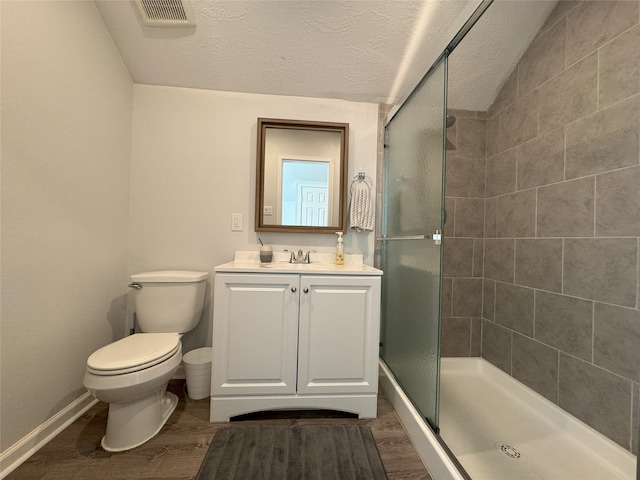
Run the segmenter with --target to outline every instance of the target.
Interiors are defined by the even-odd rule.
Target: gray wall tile
[[[511,331],[492,322],[483,319],[482,324],[482,357],[497,367],[509,374],[511,373]]]
[[[473,249],[474,247],[473,260],[473,277],[482,277],[484,273],[483,267],[484,265],[484,240],[481,238],[474,238]]]
[[[485,199],[485,223],[484,228],[485,238],[495,238],[497,234],[496,225],[497,203],[497,197]]]
[[[640,92],[640,24],[603,46],[599,52],[599,104],[600,108],[610,105]]]
[[[496,285],[495,310],[495,322],[525,335],[532,337],[534,330],[534,290],[529,288],[498,282]]]
[[[592,334],[593,302],[568,296],[536,291],[535,308],[535,338],[551,346],[588,361],[592,359]]]
[[[458,155],[462,157],[471,157],[476,158],[485,156],[486,144],[486,120],[480,119],[459,118],[456,123],[457,127],[456,147]]]
[[[471,318],[471,333],[470,356],[475,357],[481,357],[481,350],[482,318]]]
[[[567,65],[570,65],[617,36],[638,22],[638,2],[630,1],[584,1],[567,15]]]
[[[631,167],[596,176],[596,236],[640,236],[640,167]]]
[[[453,109],[447,109],[447,114],[456,116],[458,118],[479,118],[482,112],[475,111],[471,110]]]
[[[563,292],[567,294],[608,303],[636,308],[637,280],[637,242],[635,238],[597,238],[595,239],[565,239],[564,258],[564,277]]]
[[[543,32],[539,33],[520,60],[518,71],[519,79],[519,94],[523,95],[531,91],[561,71],[565,69],[565,21],[563,20],[558,22],[552,27]]]
[[[640,148],[640,96],[636,96],[581,119],[567,126],[566,131],[566,169],[565,174],[567,179],[629,166],[637,165]]]
[[[567,124],[596,110],[597,102],[597,53],[592,55],[572,66],[550,80],[540,87],[539,124],[540,133],[544,133]]]
[[[476,158],[475,170],[476,180],[476,189],[477,195],[474,197],[481,198],[485,198],[486,194],[486,156],[481,158]]]
[[[484,162],[477,159],[459,157],[455,154],[448,153],[446,161],[446,195],[452,197],[469,197],[480,198],[484,197]]]
[[[564,129],[560,128],[550,132],[547,134],[536,138],[520,146],[517,153],[517,188],[520,190],[562,181],[564,178]]]
[[[498,146],[499,150],[509,149],[535,137],[538,133],[538,111],[539,97],[538,90],[534,90],[507,107],[499,114],[499,133]]]
[[[631,382],[571,356],[560,353],[559,384],[559,406],[613,440],[623,447],[629,449],[630,440]]]
[[[471,318],[442,318],[442,326],[441,357],[468,357],[470,352],[471,330]]]
[[[486,132],[487,132],[486,145],[486,156],[494,156],[500,152],[499,143],[499,115],[495,115],[487,119]]]
[[[482,314],[482,279],[478,278],[454,278],[452,288],[452,317],[480,317]]]
[[[447,277],[443,278],[442,287],[441,317],[451,317],[452,305],[452,284],[453,278]]]
[[[562,256],[563,246],[562,239],[516,239],[515,262],[515,283],[521,285],[557,292],[561,292],[562,286]]]
[[[445,203],[444,207],[446,212],[446,217],[443,231],[445,238],[455,237],[454,227],[455,225],[455,208],[456,198],[452,197],[445,197]]]
[[[600,303],[596,303],[594,311],[594,363],[610,371],[623,376],[635,382],[640,381],[640,311]]]
[[[484,199],[478,198],[458,198],[455,203],[455,237],[477,237],[482,238],[484,233]]]
[[[589,177],[538,188],[537,209],[537,237],[545,237],[593,236],[594,228],[594,177]]]
[[[554,403],[557,403],[558,377],[558,364],[559,360],[558,351],[527,337],[517,334],[513,334],[513,346],[512,373],[513,377]]]
[[[496,282],[485,278],[483,281],[483,310],[482,317],[490,320],[494,321],[495,317],[494,313],[495,311],[495,296]]]
[[[531,189],[498,197],[497,204],[497,237],[534,237],[536,229],[536,189]]]
[[[486,197],[491,197],[504,194],[511,193],[516,191],[516,173],[517,151],[514,149],[508,151],[487,159],[486,164]]]
[[[633,399],[632,428],[631,453],[638,456],[639,452],[639,445],[640,423],[640,391],[638,383],[634,383],[632,388],[633,392]]]
[[[515,245],[514,240],[500,239],[485,239],[484,269],[484,274],[486,278],[506,282],[513,282],[514,278],[514,261]]]
[[[473,239],[461,238],[445,238],[443,252],[443,277],[471,277],[473,273]]]

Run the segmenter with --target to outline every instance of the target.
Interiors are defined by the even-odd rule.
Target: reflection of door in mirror
[[[281,211],[280,224],[288,225],[328,226],[331,216],[331,206],[328,201],[330,189],[330,159],[294,159],[282,158],[281,163],[281,207],[276,211]]]

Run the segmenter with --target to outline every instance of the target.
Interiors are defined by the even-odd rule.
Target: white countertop
[[[307,264],[301,263],[289,264],[289,252],[273,252],[273,261],[269,263],[259,263],[259,251],[251,252],[237,251],[233,261],[215,267],[214,272],[235,273],[252,273],[307,274],[354,275],[383,275],[382,271],[363,263],[363,256],[358,254],[345,254],[345,265],[336,265],[332,263],[334,255],[330,253],[310,253],[311,263]]]

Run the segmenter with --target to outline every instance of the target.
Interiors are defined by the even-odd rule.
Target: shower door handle
[[[417,235],[408,236],[386,237],[379,237],[378,240],[383,242],[388,241],[415,240],[433,240],[436,245],[440,245],[442,240],[442,234],[440,230],[436,229],[434,234]]]

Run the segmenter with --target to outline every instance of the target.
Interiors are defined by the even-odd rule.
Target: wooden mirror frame
[[[262,118],[258,118],[257,124],[256,175],[255,223],[255,232],[306,233],[326,233],[333,234],[337,231],[346,232],[347,192],[348,158],[348,145],[349,123],[344,123]],[[271,224],[266,224],[263,219],[264,202],[265,162],[266,129],[287,129],[292,130],[336,132],[340,134],[339,174],[338,191],[339,200],[338,211],[338,222],[328,226],[302,226]]]

